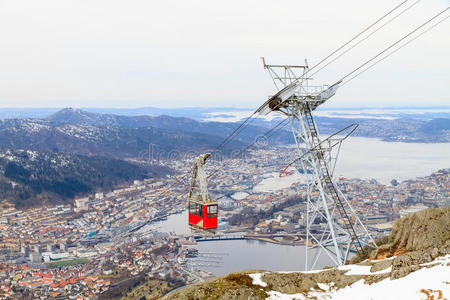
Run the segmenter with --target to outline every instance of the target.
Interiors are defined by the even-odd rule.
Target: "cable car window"
[[[218,210],[218,206],[216,205],[210,205],[208,206],[207,207],[207,214],[208,218],[216,217],[217,215]]]
[[[199,204],[197,204],[197,215],[201,217],[203,217],[203,205]]]
[[[189,213],[192,214],[196,214],[196,203],[194,202],[189,202]]]

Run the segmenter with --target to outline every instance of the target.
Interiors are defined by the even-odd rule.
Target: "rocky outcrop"
[[[263,275],[262,278],[263,282],[267,282],[270,289],[273,290],[288,294],[302,293],[306,293],[313,289],[319,288],[318,283],[333,284],[334,287],[338,288],[342,288],[351,284],[363,278],[361,275],[346,275],[346,271],[334,269],[329,269],[322,272],[316,273],[303,273],[297,272],[282,274],[275,272],[270,272]]]
[[[392,267],[391,278],[395,279],[400,278],[418,269],[418,265],[433,261],[436,257],[443,256],[450,253],[450,207],[444,207],[440,208],[432,208],[411,214],[396,221],[390,234],[387,236],[377,241],[378,249],[365,248],[365,254],[356,256],[350,263],[358,263],[365,259],[378,260],[395,256],[392,263]]]
[[[208,299],[227,300],[252,300],[265,299],[269,295],[265,292],[269,289],[253,284],[253,279],[247,274],[251,271],[244,271],[239,273],[233,273],[226,276],[220,277],[208,282],[189,287],[167,295],[162,299],[171,299],[204,300]]]
[[[376,272],[384,270],[392,266],[392,260],[380,260],[382,261],[374,262],[371,266],[370,272]]]
[[[417,251],[424,251],[431,256],[435,257],[449,253],[450,239],[450,207],[443,207],[441,208],[432,208],[417,212],[409,215],[396,221],[390,234],[387,236],[377,241],[378,249],[365,248],[366,254],[362,256],[356,256],[351,263],[356,263],[365,259],[378,259],[387,258]]]

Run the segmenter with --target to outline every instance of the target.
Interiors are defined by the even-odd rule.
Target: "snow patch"
[[[326,272],[331,270],[333,269],[316,269],[318,270],[301,271],[284,271],[276,272],[282,274],[298,273],[311,274],[315,273]]]
[[[342,265],[344,266],[339,266],[338,269],[344,271],[348,270],[349,271],[344,274],[347,275],[375,275],[389,273],[392,271],[392,267],[387,268],[383,270],[381,270],[377,272],[370,272],[371,266],[350,265]]]
[[[332,285],[329,285],[325,283],[317,283],[318,287],[323,290],[326,291],[328,291],[331,286]]]
[[[421,269],[411,273],[404,277],[393,280],[389,278],[370,284],[366,284],[363,279],[356,282],[351,285],[341,289],[332,288],[334,283],[327,284],[323,283],[318,283],[318,287],[322,290],[312,290],[306,294],[286,294],[275,291],[268,291],[269,297],[266,299],[277,300],[292,300],[297,299],[301,300],[314,298],[321,299],[334,299],[338,300],[357,299],[387,300],[394,299],[427,299],[425,291],[436,298],[441,294],[444,299],[450,297],[450,286],[449,282],[450,274],[450,254],[442,257],[437,258],[432,262],[424,264],[431,267]],[[346,275],[375,275],[391,272],[392,267],[376,272],[370,272],[371,266],[346,265],[338,267],[339,270],[347,270]],[[327,270],[314,270],[313,273]],[[281,273],[293,273],[291,272],[278,272]],[[309,272],[298,272],[301,273],[311,273]]]
[[[266,287],[267,285],[267,283],[263,282],[261,278],[261,276],[265,273],[256,273],[252,274],[247,274],[253,279],[252,283],[255,285],[259,285],[263,287]]]
[[[408,276],[394,280],[388,278],[376,283],[370,284],[365,284],[363,279],[351,285],[339,290],[334,290],[327,294],[322,293],[318,293],[319,298],[323,299],[326,295],[333,299],[354,299],[365,294],[369,298],[375,300],[402,299],[426,299],[425,294],[421,292],[421,289],[425,289],[438,290],[442,291],[444,297],[450,296],[450,285],[445,283],[450,277],[450,267],[440,265],[430,268],[424,268],[409,274]]]
[[[309,299],[304,296],[304,295],[300,293],[296,294],[285,294],[275,291],[269,291],[268,294],[269,294],[269,298],[266,299],[271,300],[300,300]]]

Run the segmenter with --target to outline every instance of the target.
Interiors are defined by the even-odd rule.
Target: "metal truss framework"
[[[306,255],[305,270],[315,269],[320,257],[324,253],[337,265],[345,264],[351,250],[362,251],[364,246],[377,247],[374,241],[333,178],[334,170],[343,140],[347,137],[356,129],[357,125],[349,126],[325,139],[321,140],[312,113],[315,109],[334,95],[340,83],[330,86],[309,86],[308,67],[306,60],[304,66],[282,65],[267,65],[263,59],[264,66],[268,71],[278,92],[267,101],[261,112],[274,111],[281,113],[289,117],[291,128],[297,147],[297,157],[292,164],[306,177],[307,189],[307,210],[305,223],[306,231]]]

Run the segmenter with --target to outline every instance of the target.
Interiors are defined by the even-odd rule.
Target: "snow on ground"
[[[268,178],[263,179],[262,181],[253,188],[253,191],[258,192],[271,192],[282,189],[288,188],[293,184],[299,182],[305,182],[305,175],[301,174],[297,171],[292,171],[293,173],[292,175],[280,177],[279,173],[275,172],[268,174]]]
[[[285,294],[275,291],[269,291],[268,294],[269,294],[269,298],[267,299],[274,300],[300,300],[307,299],[304,295],[300,293],[296,294]]]
[[[301,273],[310,274],[323,272],[328,270],[321,269],[317,269],[317,270],[300,271],[284,271],[276,272],[282,274],[297,273]]]
[[[261,276],[265,273],[255,273],[253,274],[249,274],[249,275],[253,280],[252,284],[253,283],[255,285],[259,285],[264,287],[267,286],[267,283],[263,282],[261,278]]]
[[[424,268],[409,274],[408,276],[394,280],[386,279],[371,285],[364,283],[363,279],[349,286],[339,290],[334,290],[328,293],[312,292],[309,296],[315,296],[319,299],[371,299],[376,300],[405,299],[427,299],[425,293],[421,292],[422,289],[435,291],[440,290],[445,298],[450,296],[450,286],[448,282],[450,279],[450,266],[439,265],[429,268]]]
[[[437,263],[439,263],[445,266],[446,265],[450,264],[450,254],[448,254],[445,256],[436,258],[435,260],[427,263],[420,264],[420,266],[426,266],[433,265]]]
[[[375,275],[387,273],[391,273],[392,267],[386,268],[388,269],[381,270],[377,272],[370,272],[371,266],[351,265],[344,265],[338,267],[338,270],[343,270],[343,271],[347,270],[349,271],[344,274],[349,275]]]
[[[237,192],[230,196],[235,200],[241,200],[246,198],[249,194],[245,192]]]
[[[402,278],[394,280],[387,278],[381,281],[371,284],[365,284],[363,278],[351,285],[341,289],[333,289],[334,283],[327,284],[318,282],[318,287],[322,290],[312,290],[306,295],[301,293],[293,294],[286,294],[275,291],[269,291],[269,300],[282,300],[325,299],[341,300],[354,299],[389,300],[406,299],[427,299],[427,293],[434,296],[434,299],[449,299],[450,293],[450,254],[444,257],[440,257],[430,263],[422,264],[429,266],[413,272]],[[347,265],[338,267],[339,270],[348,270],[347,275],[373,275],[385,273],[389,273],[392,269],[390,268],[376,272],[370,272],[370,266]],[[264,273],[248,274],[253,279],[253,283],[264,287],[268,284],[262,281],[261,277]]]

